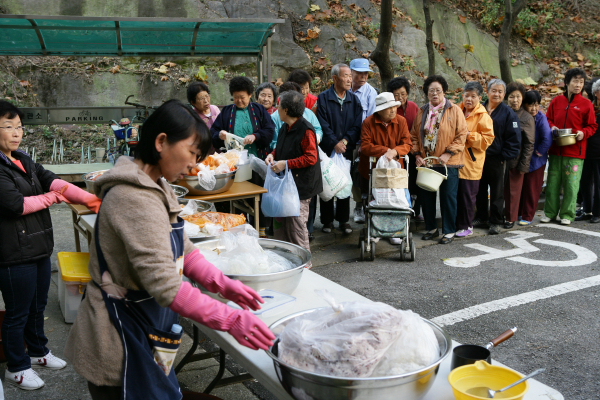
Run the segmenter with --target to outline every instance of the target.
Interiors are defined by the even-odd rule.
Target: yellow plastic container
[[[60,306],[66,323],[74,323],[78,309],[87,285],[91,278],[88,271],[89,257],[89,253],[69,252],[60,252],[57,254],[60,277],[58,284]]]
[[[449,382],[452,387],[454,395],[457,400],[477,400],[486,398],[468,394],[466,391],[472,388],[485,386],[493,390],[499,390],[524,377],[523,375],[504,367],[496,366],[491,365],[484,361],[477,361],[475,364],[467,365],[457,368],[451,371],[448,377]],[[494,398],[499,399],[522,400],[530,385],[526,381],[516,386],[498,394]]]

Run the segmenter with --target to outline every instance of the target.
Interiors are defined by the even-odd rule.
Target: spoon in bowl
[[[502,392],[511,388],[523,382],[528,379],[541,373],[545,371],[545,367],[537,370],[515,382],[501,389],[495,391],[487,387],[477,387],[468,389],[465,393],[476,396],[486,398],[494,398],[495,394]]]

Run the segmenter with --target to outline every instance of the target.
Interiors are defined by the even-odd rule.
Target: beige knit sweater
[[[99,226],[100,244],[115,285],[131,290],[146,290],[162,307],[168,307],[174,299],[181,284],[181,278],[177,272],[171,247],[170,234],[171,226],[181,209],[171,188],[164,180],[154,181],[137,167],[130,158],[120,157],[115,166],[95,181],[96,194],[99,198],[107,189],[112,188],[103,201],[99,218],[96,222]],[[123,348],[122,341],[109,317],[100,291],[91,281],[67,341],[65,355],[79,374],[95,385],[122,386]],[[95,241],[91,241],[89,270],[92,280],[101,284]],[[193,244],[185,237],[184,253],[188,254],[194,249]]]

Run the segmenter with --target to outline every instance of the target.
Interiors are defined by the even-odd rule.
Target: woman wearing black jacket
[[[47,301],[51,272],[50,256],[53,250],[53,234],[49,206],[64,201],[86,205],[96,211],[100,202],[96,197],[60,179],[53,173],[44,169],[40,164],[34,163],[28,155],[18,149],[23,135],[22,112],[9,102],[0,101],[0,288],[5,304],[6,310],[1,332],[3,349],[7,360],[5,383],[14,385],[25,390],[35,390],[45,385],[42,380],[31,368],[40,367],[59,370],[66,366],[66,362],[54,356],[46,346],[48,340],[44,333],[44,312]],[[27,355],[24,348],[24,340],[28,348]]]

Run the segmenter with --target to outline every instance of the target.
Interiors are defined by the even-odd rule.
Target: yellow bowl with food
[[[484,361],[478,361],[473,364],[462,366],[451,371],[448,377],[449,382],[452,387],[454,395],[457,400],[478,400],[487,398],[471,394],[473,389],[477,388],[486,387],[493,390],[499,390],[515,382],[524,377],[521,374],[505,367],[491,365]],[[520,384],[501,393],[499,393],[494,397],[499,399],[522,400],[529,387],[528,381],[525,381]]]

